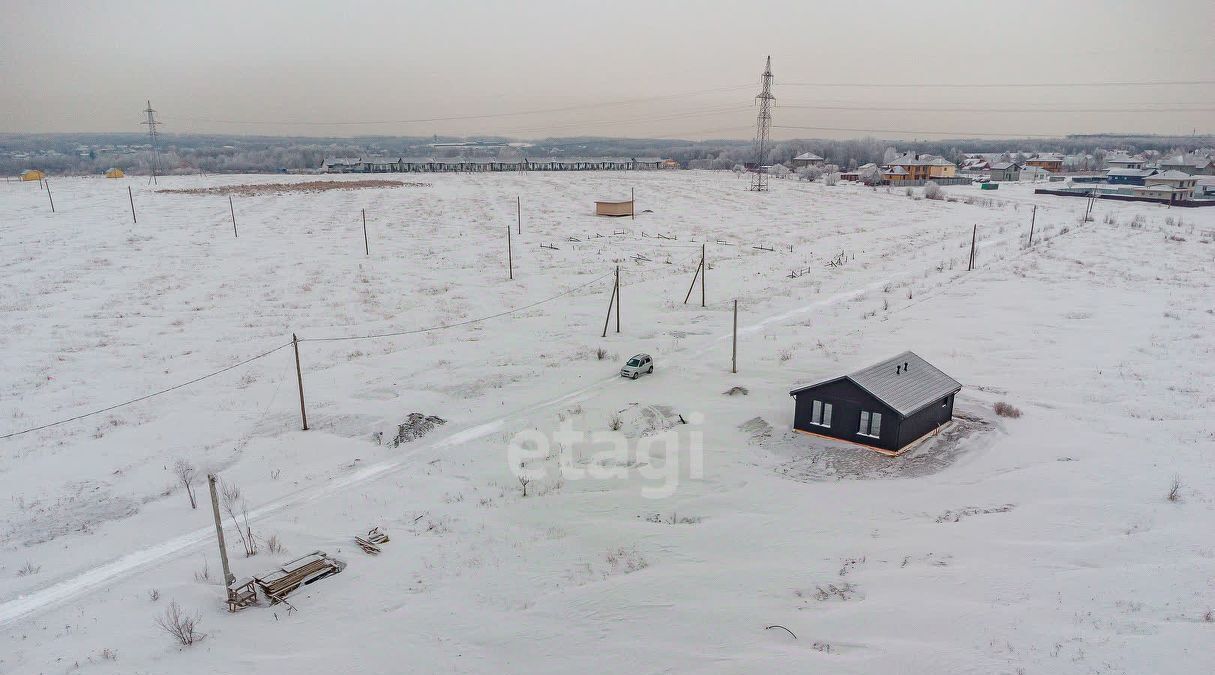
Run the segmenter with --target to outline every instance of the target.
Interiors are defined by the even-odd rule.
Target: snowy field
[[[50,179],[56,214],[38,184],[0,183],[0,436],[74,417],[257,359],[182,388],[93,416],[0,440],[0,673],[341,673],[458,672],[1209,673],[1215,647],[1215,209],[1172,209],[1143,203],[1097,202],[1093,222],[1080,223],[1086,200],[1032,195],[1032,186],[946,187],[947,202],[893,190],[772,180],[770,194],[751,194],[734,174],[677,172],[385,176],[427,185],[235,197],[236,238],[226,196],[159,193],[143,179]],[[963,383],[954,427],[899,459],[791,432],[794,387],[860,368],[909,348]],[[348,564],[342,573],[298,590],[283,604],[227,613],[204,478],[195,511],[172,473],[179,458],[238,486],[259,551],[249,558],[225,515],[233,573],[244,578],[320,548]],[[510,449],[523,436],[541,444],[559,430],[607,433],[615,425],[629,444],[623,457],[603,443],[564,441],[542,453]],[[153,623],[171,601],[201,618],[202,641],[181,649]],[[166,177],[161,190],[305,179],[279,176]],[[637,219],[595,218],[594,199],[624,199],[636,188]],[[624,359],[638,351],[655,355],[656,373],[634,382],[615,376]],[[420,438],[390,443],[410,412],[446,419]],[[621,330],[600,338],[617,265],[622,287]],[[392,537],[378,557],[362,553],[351,538],[378,525]],[[291,334],[297,334],[310,431],[302,431]],[[683,301],[707,239],[708,283]],[[733,300],[739,300],[738,372],[730,374]],[[516,196],[522,199],[522,233],[511,233],[514,279],[508,280],[506,230],[516,228]],[[1000,400],[1024,411],[1015,420],[991,413]],[[977,270],[966,270],[974,224],[978,226]],[[1026,246],[1033,205],[1037,205],[1034,246]],[[366,208],[369,255],[365,255],[361,211]],[[536,476],[523,486],[516,460]]]

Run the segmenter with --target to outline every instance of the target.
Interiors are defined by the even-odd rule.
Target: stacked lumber
[[[379,526],[369,531],[365,537],[361,536],[355,536],[355,541],[360,547],[365,552],[372,555],[378,555],[381,551],[380,545],[389,541],[389,537],[380,531]]]
[[[270,600],[271,604],[285,601],[286,595],[300,587],[340,572],[344,568],[344,564],[329,557],[323,550],[314,552],[291,561],[274,570],[254,577],[255,583]]]

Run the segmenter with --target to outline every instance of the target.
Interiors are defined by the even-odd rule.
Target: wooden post
[[[137,224],[136,211],[133,202],[133,195],[132,190],[130,186],[128,186],[128,191],[133,223]]]
[[[518,234],[521,235],[521,197],[517,196],[517,220]]]
[[[53,214],[55,211],[52,194],[49,188],[49,180],[46,184],[46,189],[48,196],[49,201],[50,199],[50,206]]]
[[[230,213],[234,231],[234,237],[238,238],[238,234],[237,225],[235,218],[234,212],[233,199],[231,195],[229,197],[230,209]]]
[[[506,228],[508,241],[508,269],[509,279],[513,280],[513,258],[511,242],[511,233],[509,227]]]
[[[236,580],[230,571],[223,531],[219,504],[216,485],[217,481],[215,474],[209,474],[207,476],[213,512],[214,521],[220,554],[223,573],[226,587],[231,585]]]
[[[619,264],[616,267],[615,281],[616,313],[616,332],[620,334],[620,316],[621,300],[620,285]]]
[[[302,379],[302,370],[300,364],[300,360],[298,346],[299,342],[297,336],[293,332],[293,344],[295,356],[295,362],[297,373],[297,377],[301,411],[302,427],[305,431],[309,429],[307,420]]]
[[[635,192],[634,188],[630,188],[630,196],[631,194],[630,203],[630,211],[631,219],[635,221]]]
[[[735,298],[733,305],[733,335],[732,358],[732,373],[737,373],[737,332],[738,302]]]
[[[1028,242],[1027,246],[1032,246],[1032,242],[1036,217],[1036,205],[1034,205],[1033,210],[1031,216],[1031,228],[1029,234]]]
[[[972,233],[972,245],[970,251],[970,256],[968,264],[968,271],[973,271],[975,259],[975,250],[977,238],[977,224],[975,224]]]
[[[694,278],[692,280],[685,298],[684,304],[686,304],[690,298],[690,295],[695,286],[695,284],[701,273],[704,265],[703,256],[702,252],[702,258],[694,274]]]
[[[705,284],[707,272],[706,245],[702,244],[701,275],[702,297],[702,308],[706,306]]]
[[[614,281],[612,289],[612,293],[609,301],[609,305],[605,319],[605,323],[601,337],[606,337],[607,331],[611,316],[612,308],[616,301],[617,289],[618,287],[616,282]]]
[[[362,211],[363,231],[365,243],[365,255],[369,255],[369,246],[366,221],[365,208]]]

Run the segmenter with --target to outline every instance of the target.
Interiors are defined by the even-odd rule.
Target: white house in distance
[[[805,152],[794,157],[791,162],[794,169],[810,166],[822,167],[825,163],[825,158],[811,152]]]
[[[1123,155],[1113,155],[1105,157],[1105,163],[1108,169],[1128,169],[1139,170],[1144,169],[1146,161],[1142,158]]]

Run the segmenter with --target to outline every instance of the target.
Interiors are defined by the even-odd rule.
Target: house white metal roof
[[[810,152],[807,152],[800,154],[793,158],[795,160],[802,160],[811,161],[824,160],[824,158],[814,153]]]
[[[1187,179],[1191,178],[1192,176],[1181,171],[1175,170],[1168,170],[1151,177],[1154,179],[1166,179],[1170,180]]]
[[[962,385],[911,351],[905,352],[840,378],[836,378],[793,390],[791,395],[825,384],[842,379],[848,379],[896,411],[899,415],[906,417],[937,401],[957,392]]]

